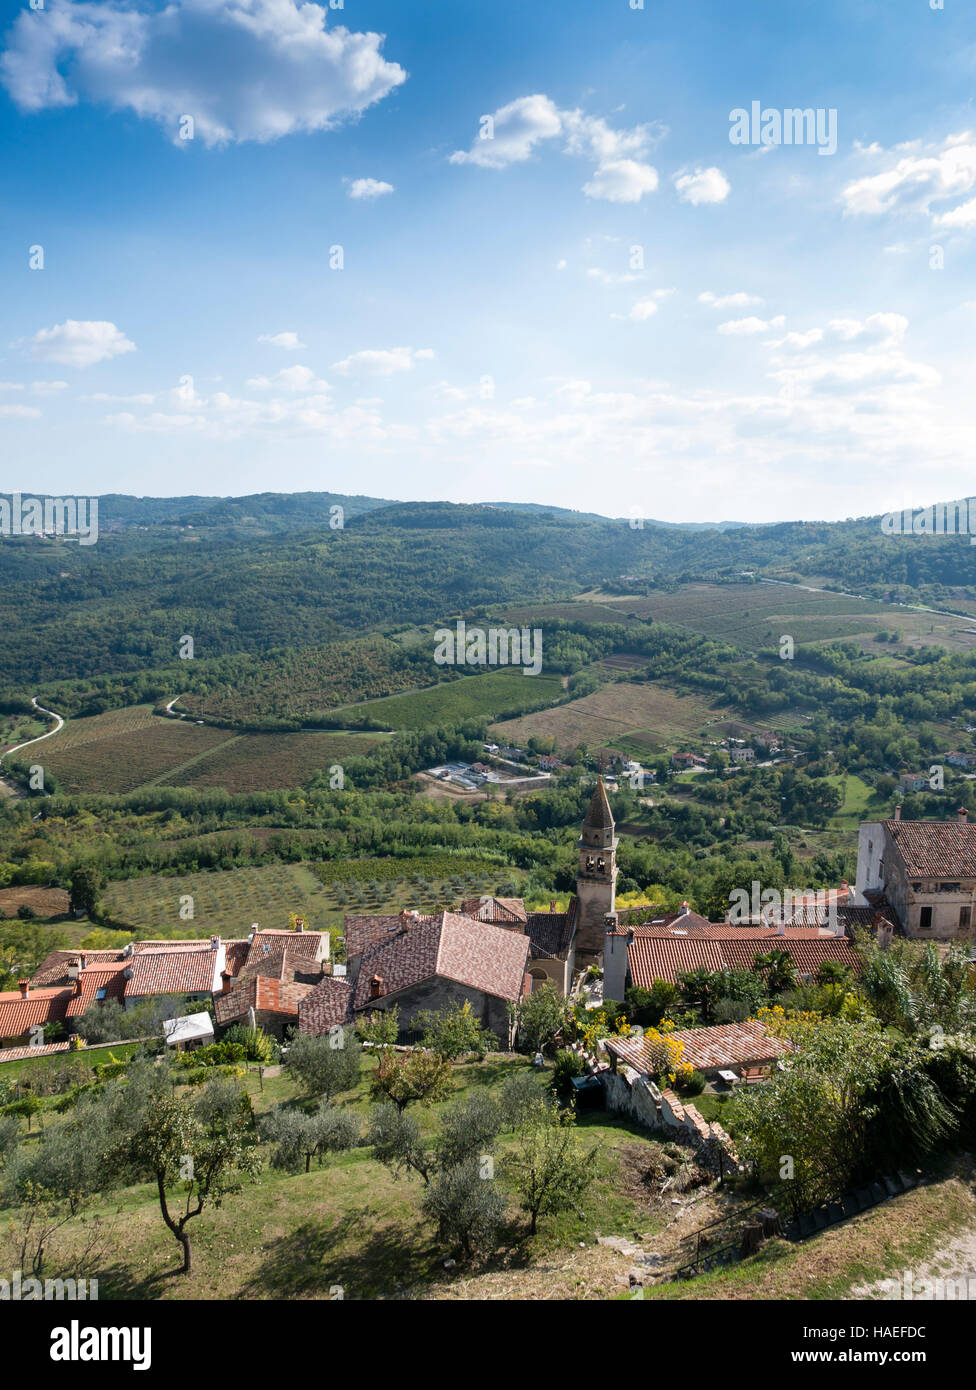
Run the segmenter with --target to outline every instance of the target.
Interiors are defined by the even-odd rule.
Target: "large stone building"
[[[903,821],[897,813],[895,819],[878,822],[865,822],[860,825],[855,901],[882,909],[888,917],[894,917],[908,937],[941,940],[972,940],[976,898],[976,824],[969,824],[967,810],[961,808],[955,821]]]

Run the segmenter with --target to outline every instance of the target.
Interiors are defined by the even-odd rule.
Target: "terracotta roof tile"
[[[131,974],[125,990],[126,998],[175,993],[204,993],[213,991],[218,957],[218,951],[207,941],[204,949],[177,944],[138,952],[126,963],[131,967]]]
[[[384,997],[438,976],[501,998],[517,1000],[522,994],[522,982],[529,950],[529,939],[521,933],[474,921],[466,916],[445,912],[437,917],[402,930],[390,939],[366,951],[359,971],[354,998],[354,1008],[359,1009],[370,1004],[370,981],[375,974],[382,978]]]
[[[681,1061],[702,1070],[761,1063],[773,1060],[790,1051],[789,1045],[769,1033],[765,1026],[755,1019],[739,1023],[675,1031],[667,1036],[682,1043]],[[611,1037],[604,1040],[605,1047],[640,1072],[647,1072],[651,1065],[651,1053],[644,1039]]]
[[[884,825],[904,863],[907,876],[914,878],[945,876],[964,878],[976,877],[976,824],[953,822],[889,820]]]
[[[650,989],[656,979],[676,983],[679,975],[697,970],[752,969],[756,954],[780,948],[789,954],[799,975],[814,974],[827,961],[839,961],[857,972],[861,967],[860,959],[847,938],[823,934],[816,928],[787,929],[783,935],[757,928],[729,928],[723,933],[709,938],[693,936],[678,939],[655,936],[637,936],[627,950],[631,976],[634,986]]]
[[[352,986],[347,979],[326,976],[312,991],[303,998],[299,1006],[299,1026],[301,1033],[324,1034],[334,1027],[352,1022]]]

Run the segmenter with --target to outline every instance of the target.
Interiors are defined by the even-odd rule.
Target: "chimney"
[[[369,996],[370,1000],[379,998],[383,992],[383,978],[377,975],[373,975],[370,981],[370,991]]]
[[[29,981],[23,979],[18,981],[18,987],[20,991],[21,998],[25,999],[28,997]]]
[[[80,967],[83,971],[86,967],[86,955],[83,951],[80,955]]]
[[[255,922],[256,923],[252,923],[250,931],[248,937],[249,942],[253,942],[256,933],[259,929],[259,924]]]
[[[902,809],[901,802],[897,802],[894,813],[894,818],[897,822],[901,820],[901,813]]]
[[[80,971],[75,980],[74,997],[80,997],[83,989],[82,982],[82,974]]]
[[[549,912],[553,915],[556,911],[556,900],[552,899],[554,900],[550,900],[549,908]]]
[[[965,825],[968,821],[968,812],[965,806],[959,808],[957,813],[958,817],[958,824]]]
[[[226,970],[221,973],[222,988],[221,992],[226,993],[231,989],[233,976]]]
[[[80,968],[79,962],[77,960],[73,960],[68,963],[67,970],[67,978],[70,980],[75,980],[78,976]]]
[[[776,928],[775,935],[781,937],[785,935],[785,925],[782,919],[780,919],[777,924]]]
[[[690,915],[690,906],[687,900],[684,900],[681,905],[682,910],[681,915]]]
[[[847,880],[842,880],[840,894],[841,899],[846,900],[850,895],[849,885]]]
[[[218,950],[221,943],[221,939],[219,935],[210,935],[210,945],[212,950]]]

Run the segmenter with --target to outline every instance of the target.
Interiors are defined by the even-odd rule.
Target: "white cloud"
[[[699,302],[718,309],[746,307],[763,303],[762,297],[742,292],[736,292],[722,296],[716,296],[712,291],[705,291],[698,295]]]
[[[290,351],[303,349],[306,345],[295,332],[285,331],[270,335],[264,334],[259,336],[258,341],[267,343],[284,350]]]
[[[394,192],[394,186],[387,182],[369,178],[359,178],[350,182],[348,189],[348,196],[353,199],[374,199]]]
[[[615,130],[601,117],[588,116],[579,110],[560,109],[548,96],[539,93],[516,99],[482,120],[479,134],[468,151],[457,150],[449,157],[452,164],[473,164],[483,168],[500,169],[528,160],[544,141],[561,140],[563,153],[588,159],[597,166],[591,179],[582,188],[588,197],[615,202],[635,202],[658,187],[658,172],[641,158],[662,136],[665,128],[656,123]]]
[[[0,417],[9,418],[39,418],[42,413],[39,409],[32,407],[17,405],[0,405]]]
[[[107,321],[78,321],[69,319],[48,329],[39,330],[29,341],[32,356],[44,361],[79,367],[86,367],[135,350],[135,346],[115,324]]]
[[[630,311],[628,317],[635,322],[643,322],[653,316],[658,312],[659,306],[655,300],[650,298],[635,302]]]
[[[34,394],[43,395],[55,394],[63,390],[67,389],[68,383],[60,380],[54,380],[40,381],[31,382],[31,389]]]
[[[693,205],[716,204],[725,201],[731,190],[731,186],[725,175],[716,166],[703,169],[699,168],[690,173],[682,173],[674,177],[674,184],[680,199]]]
[[[976,224],[975,200],[949,209],[932,207],[972,192],[976,186],[976,143],[970,131],[947,137],[940,146],[931,145],[918,154],[919,143],[889,151],[873,146],[861,152],[886,166],[878,172],[853,180],[844,187],[841,197],[846,213],[856,215],[902,212],[929,215],[934,225],[969,227]],[[913,153],[902,153],[909,147]]]
[[[583,185],[583,191],[588,197],[618,203],[638,203],[645,193],[652,192],[658,187],[658,175],[653,167],[642,162],[626,159],[607,162],[599,167],[593,177]]]
[[[247,384],[251,389],[260,390],[278,389],[291,392],[308,391],[324,392],[330,389],[328,382],[318,379],[315,372],[309,367],[302,365],[295,365],[281,370],[271,377],[262,376],[250,379]]]
[[[324,130],[378,102],[407,78],[403,68],[381,57],[382,35],[326,27],[327,6],[302,0],[172,0],[160,9],[137,8],[118,0],[48,0],[43,11],[21,10],[0,61],[0,79],[17,105],[28,112],[73,105],[83,100],[157,120],[180,145],[180,120],[192,116],[195,136],[209,146],[234,141],[270,141],[292,133]]]
[[[0,382],[0,391],[21,391],[25,389],[23,383]]]
[[[721,334],[728,336],[751,336],[766,332],[774,328],[782,327],[785,323],[785,317],[781,315],[769,320],[764,320],[751,316],[736,320],[729,320],[719,325],[717,331]]]
[[[430,349],[415,350],[409,347],[398,347],[386,350],[363,350],[353,354],[332,365],[335,370],[345,375],[356,372],[384,376],[411,370],[418,361],[434,358],[434,352]]]
[[[598,267],[591,267],[586,270],[586,276],[605,286],[614,286],[634,282],[643,278],[643,272],[636,273],[632,272],[611,272]]]

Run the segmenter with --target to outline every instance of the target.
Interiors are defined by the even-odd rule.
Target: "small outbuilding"
[[[173,1046],[179,1051],[189,1050],[212,1043],[214,1039],[213,1022],[208,1011],[197,1013],[163,1021],[164,1036],[167,1046]]]

